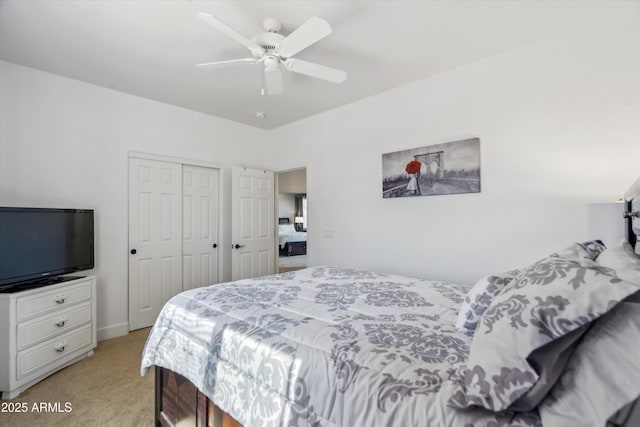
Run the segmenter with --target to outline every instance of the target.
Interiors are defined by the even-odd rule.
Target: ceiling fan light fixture
[[[265,69],[266,71],[270,71],[277,68],[278,66],[279,61],[277,57],[270,55],[264,57],[264,63]]]

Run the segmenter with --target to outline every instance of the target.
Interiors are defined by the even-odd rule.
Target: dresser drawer
[[[91,349],[92,339],[92,329],[91,325],[87,325],[36,346],[27,349],[17,353],[17,380],[19,381],[28,376],[35,373],[40,370],[51,370],[59,365],[63,364],[69,360],[67,356],[72,354],[76,350],[86,347],[87,351]]]
[[[79,302],[84,301],[89,301],[92,297],[92,292],[91,279],[71,286],[56,286],[53,290],[39,292],[33,295],[27,295],[18,297],[16,301],[17,318],[17,322],[42,315],[55,310],[60,310]]]
[[[55,311],[48,315],[18,324],[17,333],[17,337],[18,351],[61,334],[83,324],[88,323],[92,320],[92,306],[90,301],[80,304],[71,306],[65,309]]]

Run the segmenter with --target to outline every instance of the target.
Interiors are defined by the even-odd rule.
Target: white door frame
[[[218,252],[218,283],[222,282],[224,275],[223,252],[222,248],[224,248],[226,243],[224,237],[222,224],[223,220],[223,210],[224,206],[223,201],[223,174],[222,163],[197,160],[178,157],[161,155],[135,151],[128,151],[127,156],[127,164],[130,158],[135,158],[168,162],[188,165],[205,167],[219,170],[218,191],[219,196],[218,211],[218,226],[219,245],[220,249]],[[127,256],[127,287],[129,288],[128,278],[129,258],[129,242],[127,237],[126,246],[123,250],[123,256]],[[130,177],[127,175],[127,236],[129,235],[129,221],[128,217],[129,207],[129,183]],[[128,300],[128,290],[127,292],[127,298]],[[127,300],[127,307],[129,303]]]
[[[280,174],[305,169],[306,180],[307,184],[305,194],[309,194],[308,190],[309,186],[308,184],[309,180],[308,165],[305,165],[286,169],[274,170],[274,190],[275,194],[274,209],[274,215],[275,221],[277,221],[279,217],[279,208],[278,195],[280,192],[279,185],[279,178]],[[275,257],[275,273],[279,273],[279,248],[278,227],[278,223],[276,222],[275,233]],[[307,238],[307,256],[309,253],[309,241]],[[307,265],[309,260],[309,257],[307,257]]]
[[[218,169],[222,170],[222,163],[216,162],[211,162],[193,159],[184,158],[172,156],[161,155],[150,153],[141,152],[133,151],[129,151],[128,154],[127,159],[132,157],[150,160],[155,160],[160,161],[177,163],[210,168]]]

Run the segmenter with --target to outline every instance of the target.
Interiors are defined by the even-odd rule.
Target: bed
[[[281,256],[289,256],[302,255],[306,254],[307,238],[307,231],[297,231],[290,222],[289,218],[279,218],[279,231],[278,235],[279,243],[279,252]]]
[[[143,353],[141,372],[156,367],[156,425],[175,425],[188,420],[196,425],[249,426],[540,426],[589,425],[632,425],[637,414],[633,405],[640,392],[640,379],[637,357],[640,352],[640,261],[627,240],[607,250],[597,241],[574,244],[527,267],[482,278],[473,287],[388,274],[324,266],[190,290],[177,295],[165,305],[150,334]],[[638,206],[628,200],[629,241],[634,244]],[[616,364],[602,364],[606,360],[616,360]]]

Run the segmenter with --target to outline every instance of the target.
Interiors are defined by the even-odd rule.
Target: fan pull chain
[[[264,96],[265,94],[264,84],[265,82],[265,66],[263,62],[262,67],[260,67],[261,75],[261,95]]]

